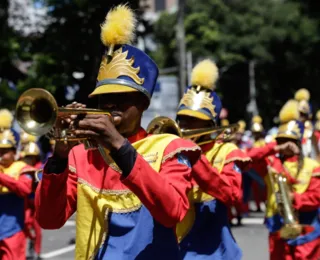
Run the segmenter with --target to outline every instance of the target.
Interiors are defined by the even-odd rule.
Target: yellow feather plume
[[[132,9],[131,9],[126,5],[119,5],[109,11],[104,22],[101,26],[101,40],[105,46],[118,45],[125,44],[129,44],[134,40],[135,32],[137,21],[136,17]]]
[[[218,69],[215,63],[208,59],[206,59],[197,64],[194,68],[192,72],[191,79],[191,84],[194,86],[200,86],[209,89],[214,90],[216,81],[218,80],[219,74]]]
[[[303,88],[301,89],[299,89],[295,94],[295,100],[300,101],[304,100],[309,101],[310,97],[310,93],[307,89]]]
[[[261,117],[257,115],[258,116],[254,116],[252,119],[252,123],[257,123],[261,124],[262,122],[262,118]]]
[[[9,110],[7,109],[1,109],[0,112],[0,129],[7,129],[11,128],[13,120],[13,116]]]
[[[283,123],[281,124],[286,123],[292,120],[297,120],[299,119],[299,115],[298,102],[295,100],[291,100],[287,101],[280,111],[279,116],[280,122]]]
[[[320,110],[318,110],[316,114],[316,120],[320,121]]]

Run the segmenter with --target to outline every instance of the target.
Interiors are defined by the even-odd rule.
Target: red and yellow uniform
[[[35,140],[34,137],[24,133],[25,141],[28,140],[24,144],[23,149],[20,153],[28,165],[33,168],[36,173],[32,175],[33,187],[33,191],[28,197],[26,201],[25,210],[25,230],[27,237],[31,240],[30,242],[32,246],[29,249],[29,254],[33,256],[35,252],[39,257],[41,253],[42,233],[41,228],[35,217],[35,201],[34,203],[35,195],[35,191],[38,181],[35,174],[39,171],[42,167],[41,161],[39,161],[40,157],[40,150],[37,144],[31,140]]]
[[[26,240],[24,232],[24,218],[25,200],[32,190],[32,182],[31,177],[27,174],[30,169],[26,164],[20,161],[12,162],[9,166],[0,166],[0,258],[3,260],[16,260],[25,259],[25,248]],[[8,129],[0,133],[0,150],[5,149],[12,149],[12,153],[15,149],[16,143],[13,132]],[[1,150],[2,157],[4,155]]]
[[[77,210],[76,259],[85,259],[103,256],[103,259],[134,259],[139,257],[143,259],[178,259],[178,250],[174,228],[177,223],[183,219],[189,207],[187,192],[191,187],[189,180],[191,172],[191,165],[186,156],[196,159],[199,154],[199,148],[194,144],[171,135],[160,135],[148,136],[142,128],[138,134],[128,139],[139,154],[128,177],[121,177],[120,169],[113,163],[106,165],[97,150],[85,151],[82,145],[74,147],[69,155],[68,166],[62,173],[56,174],[48,173],[48,164],[54,164],[53,159],[49,159],[44,171],[43,178],[37,191],[36,204],[39,210],[37,214],[40,225],[44,228],[53,229],[62,227],[68,218]]]
[[[241,201],[242,197],[241,182],[241,170],[250,159],[232,143],[216,143],[212,142],[201,146],[203,153],[201,158],[193,167],[193,187],[189,194],[189,198],[191,205],[187,215],[183,221],[178,225],[177,232],[180,243],[180,248],[182,259],[241,259],[242,253],[235,240],[229,227],[228,208],[237,204]]]
[[[319,193],[320,185],[320,177],[319,179],[320,166],[317,162],[310,158],[304,157],[302,162],[299,163],[299,158],[295,156],[288,158],[277,155],[274,148],[276,144],[271,143],[261,148],[252,149],[248,154],[252,159],[254,163],[264,164],[263,171],[260,172],[264,177],[267,188],[267,206],[265,223],[269,231],[269,250],[271,259],[283,259],[287,260],[300,259],[318,259],[320,256],[320,221],[319,217],[320,207],[320,197]],[[267,167],[271,167],[273,172],[284,174],[292,184],[293,192],[293,206],[298,211],[299,224],[312,225],[315,231],[301,235],[294,239],[287,240],[280,238],[280,229],[284,223],[282,217],[278,212],[278,208],[275,196],[268,173]],[[294,140],[298,140],[302,137],[303,129],[303,124],[296,120],[281,120],[285,115],[294,113],[295,107],[293,102],[289,101],[284,107],[280,113],[280,120],[282,121],[277,138],[286,138]],[[298,171],[299,164],[302,168]]]
[[[241,168],[244,162],[251,160],[232,143],[214,142],[207,136],[202,136],[197,141],[204,143],[201,147],[203,153],[200,160],[193,166],[192,173],[192,189],[189,194],[190,207],[187,214],[181,223],[177,227],[177,236],[180,243],[180,255],[182,259],[241,259],[242,253],[233,237],[229,228],[228,212],[228,208],[241,200]],[[191,129],[191,124],[196,123],[202,125],[217,125],[221,108],[221,102],[219,97],[214,90],[216,81],[218,77],[218,70],[215,64],[209,60],[204,60],[196,65],[192,72],[191,79],[192,84],[187,90],[180,103],[177,114],[177,118],[179,125],[188,130],[187,123]]]
[[[303,167],[297,175],[298,158],[294,157],[287,159],[282,165],[279,158],[275,154],[274,150],[275,142],[265,147],[251,150],[249,154],[254,163],[265,164],[265,170],[260,174],[263,174],[267,187],[267,207],[265,223],[270,233],[269,237],[270,251],[271,259],[283,259],[287,260],[296,259],[317,259],[320,255],[320,221],[318,217],[320,210],[320,198],[319,194],[320,184],[320,165],[315,161],[309,158],[304,158]],[[275,199],[268,175],[267,167],[268,165],[275,169],[281,174],[285,169],[288,175],[297,180],[293,185],[294,195],[293,205],[298,212],[299,220],[300,224],[314,225],[315,230],[308,234],[299,236],[295,239],[286,241],[281,239],[278,232],[282,225],[282,218],[277,212],[277,207],[275,203]]]
[[[108,160],[103,158],[98,149],[85,150],[83,145],[79,145],[72,148],[67,159],[61,159],[54,154],[46,163],[41,181],[36,192],[36,212],[38,221],[43,228],[52,229],[60,228],[73,213],[77,210],[76,250],[75,259],[115,259],[119,260],[144,259],[179,259],[179,250],[175,232],[175,227],[184,217],[189,207],[187,194],[191,187],[190,179],[193,163],[200,157],[201,149],[193,143],[173,135],[148,135],[142,128],[137,133],[129,137],[118,151],[112,151]],[[106,95],[114,93],[122,93],[139,91],[149,102],[156,85],[158,69],[155,63],[142,51],[128,44],[133,37],[131,30],[136,24],[133,12],[126,6],[119,6],[109,12],[102,27],[101,39],[108,48],[107,52],[103,57],[99,72],[97,85],[91,95]]]

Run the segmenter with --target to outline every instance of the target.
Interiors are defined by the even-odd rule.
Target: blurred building
[[[145,11],[144,16],[146,19],[151,20],[156,20],[158,17],[160,12],[165,11],[171,12],[175,12],[177,9],[178,4],[178,0],[140,0],[140,6],[143,7],[144,11]]]
[[[154,118],[158,116],[167,116],[175,119],[178,102],[178,84],[177,77],[173,76],[159,76],[157,86],[155,90],[152,98],[151,103],[147,111],[144,112],[142,120],[142,125],[145,129],[149,122]]]

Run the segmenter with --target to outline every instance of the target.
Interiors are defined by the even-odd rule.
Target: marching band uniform
[[[32,182],[31,178],[28,174],[31,168],[21,161],[14,161],[9,166],[4,164],[3,159],[0,162],[0,260],[19,260],[25,259],[25,247],[26,241],[24,231],[24,208],[25,198],[31,193],[32,187]],[[16,150],[16,146],[18,138],[17,134],[10,130],[10,126],[2,128],[2,132],[0,134],[0,149],[1,157],[8,153],[7,149]],[[3,124],[6,119],[2,120],[4,114],[0,114],[0,120]]]
[[[241,200],[241,172],[240,168],[251,159],[243,153],[232,143],[215,142],[211,140],[203,143],[201,147],[203,154],[193,167],[193,178],[192,183],[193,187],[189,194],[190,206],[188,213],[181,223],[177,226],[177,236],[180,243],[180,251],[182,259],[240,259],[242,254],[231,233],[228,221],[228,208]],[[177,117],[186,116],[196,118],[202,120],[211,120],[215,126],[218,120],[221,108],[221,102],[218,96],[214,90],[215,84],[218,77],[218,70],[215,64],[208,60],[204,60],[197,65],[193,70],[192,75],[192,86],[187,88],[178,108]]]
[[[317,110],[316,117],[316,121],[314,127],[314,134],[316,138],[317,143],[320,150],[320,109],[318,112]]]
[[[319,151],[318,147],[314,147],[315,144],[313,140],[314,136],[314,127],[311,121],[312,117],[312,110],[310,102],[309,104],[310,96],[310,92],[306,89],[303,88],[298,90],[295,94],[295,98],[298,102],[298,107],[300,115],[299,119],[304,125],[304,134],[302,140],[302,149],[304,156],[309,157],[313,159],[317,159],[317,158]]]
[[[25,211],[25,232],[27,236],[30,240],[29,255],[33,257],[35,252],[38,259],[40,259],[42,238],[42,233],[41,228],[38,222],[35,217],[35,201],[34,203],[35,195],[35,190],[38,182],[36,174],[38,174],[37,170],[40,170],[42,165],[40,160],[37,162],[38,159],[40,159],[40,150],[38,146],[34,141],[37,140],[33,136],[23,133],[22,137],[24,141],[23,149],[20,153],[24,156],[22,156],[27,164],[35,170],[35,174],[32,175],[33,187],[33,191],[26,200]],[[28,162],[27,159],[35,156],[35,160],[32,162]]]
[[[299,159],[296,155],[290,158],[282,158],[278,156],[274,148],[276,143],[271,143],[261,148],[252,149],[248,154],[253,160],[253,162],[265,163],[264,172],[259,172],[264,175],[268,193],[267,198],[267,206],[265,223],[269,231],[269,243],[270,259],[283,259],[287,260],[300,259],[318,259],[320,256],[320,221],[319,217],[320,207],[320,198],[319,194],[320,184],[320,165],[315,161],[306,157],[303,158],[302,168],[300,169]],[[268,173],[267,166],[272,169],[275,173],[281,173],[285,175],[291,183],[293,188],[293,206],[298,211],[299,223],[313,226],[314,231],[308,233],[304,233],[296,238],[287,240],[281,238],[279,231],[283,224],[283,218],[279,215],[274,193]],[[303,133],[303,124],[299,121],[298,106],[297,102],[290,100],[283,108],[280,113],[280,118],[281,124],[276,138],[286,138],[289,140],[301,140]]]
[[[266,198],[264,181],[259,173],[264,171],[264,170],[260,168],[265,166],[265,165],[257,163],[256,163],[251,166],[249,170],[245,173],[249,175],[253,181],[251,184],[251,187],[246,187],[250,190],[252,190],[254,200],[256,205],[257,211],[261,211],[260,206],[261,202],[265,202],[265,196]],[[262,124],[262,118],[259,116],[254,116],[252,119],[251,133],[252,131],[254,141],[253,144],[252,148],[255,148],[264,147],[266,143],[265,144],[264,133],[264,128]]]
[[[31,165],[35,168],[38,169],[42,167],[42,163],[40,159],[40,149],[36,142],[37,140],[36,136],[31,135],[23,131],[20,134],[20,158],[23,159],[25,155],[24,151],[28,151],[29,156],[33,156],[37,157],[37,161],[35,165]],[[25,147],[28,146],[27,148]]]
[[[187,192],[191,187],[190,180],[192,164],[200,157],[200,148],[192,142],[181,139],[173,135],[148,135],[142,128],[138,133],[130,137],[120,149],[110,153],[111,158],[109,164],[105,163],[98,150],[94,149],[85,150],[83,145],[76,146],[70,151],[68,160],[63,160],[54,156],[48,159],[36,195],[37,218],[42,227],[48,229],[56,229],[62,227],[68,218],[77,210],[76,250],[75,259],[179,259],[179,250],[175,233],[175,225],[183,219],[189,207]],[[97,87],[91,95],[138,91],[146,95],[150,101],[156,83],[158,72],[156,64],[142,51],[126,43],[123,39],[128,34],[122,30],[136,26],[133,12],[126,6],[119,6],[109,12],[106,19],[106,23],[102,26],[102,41],[109,46],[108,58],[104,55],[99,73]],[[114,37],[115,41],[110,46],[107,37]],[[117,33],[121,36],[116,37]]]

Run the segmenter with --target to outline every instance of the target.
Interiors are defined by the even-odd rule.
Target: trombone
[[[17,122],[24,131],[32,135],[39,136],[49,134],[54,130],[57,119],[70,115],[91,114],[101,114],[110,116],[109,112],[103,110],[87,108],[70,108],[58,107],[56,100],[51,93],[43,89],[37,88],[31,88],[23,93],[19,98],[16,107],[16,114]],[[51,138],[57,141],[63,141],[66,143],[70,141],[74,141],[83,142],[85,146],[85,149],[93,148],[95,147],[91,141],[86,137],[78,137],[73,135],[73,131],[70,129],[64,129],[60,128],[61,135]],[[102,146],[98,145],[98,149],[106,162],[106,152]]]
[[[146,131],[150,134],[162,134],[164,133],[173,134],[185,139],[190,139],[202,136],[211,134],[215,134],[216,138],[213,139],[215,140],[230,141],[231,137],[234,133],[238,131],[239,126],[237,123],[226,126],[212,127],[207,128],[191,129],[181,129],[176,121],[168,117],[160,116],[153,119],[149,124]]]

